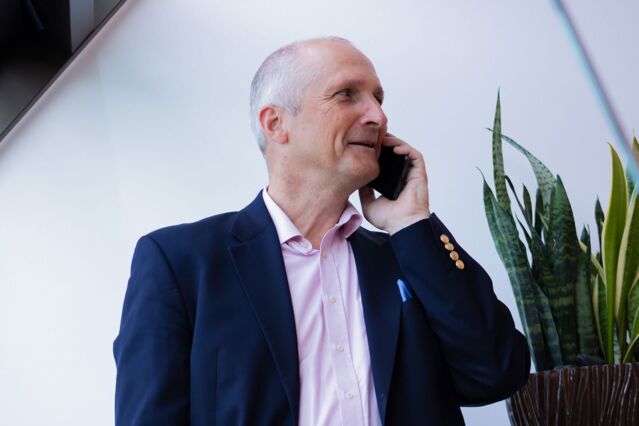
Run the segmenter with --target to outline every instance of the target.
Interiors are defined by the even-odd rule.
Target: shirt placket
[[[342,296],[338,268],[335,261],[334,252],[336,246],[334,229],[327,233],[320,246],[320,276],[325,323],[331,346],[331,359],[336,381],[338,387],[337,392],[344,425],[364,425],[364,420],[361,394],[353,362],[349,339],[345,308],[345,302]]]

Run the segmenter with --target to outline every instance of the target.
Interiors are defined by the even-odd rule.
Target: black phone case
[[[406,182],[406,177],[410,162],[408,155],[399,155],[394,153],[392,147],[383,146],[381,150],[379,159],[380,169],[380,173],[377,178],[370,182],[369,186],[376,190],[385,197],[393,200],[397,199]]]

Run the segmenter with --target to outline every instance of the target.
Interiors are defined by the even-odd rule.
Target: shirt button
[[[330,297],[329,295],[329,301],[334,304],[335,302],[336,304],[336,297],[331,295]]]
[[[350,392],[347,392],[345,395],[348,400],[353,399],[354,395]]]
[[[335,350],[338,352],[342,352],[344,351],[344,347],[340,344],[338,344],[335,346]]]
[[[321,256],[323,259],[327,259],[328,258],[328,254],[326,252],[322,252]]]

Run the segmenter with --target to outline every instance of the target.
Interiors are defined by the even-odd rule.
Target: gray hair
[[[288,112],[294,115],[298,113],[303,93],[308,86],[317,76],[318,70],[304,65],[303,57],[299,53],[302,47],[309,43],[319,41],[333,41],[347,44],[354,47],[352,43],[346,39],[334,36],[330,36],[297,41],[277,49],[266,58],[257,71],[251,83],[250,96],[250,118],[251,128],[257,140],[260,150],[265,154],[266,144],[266,139],[259,120],[259,111],[264,105],[273,104],[282,107]]]

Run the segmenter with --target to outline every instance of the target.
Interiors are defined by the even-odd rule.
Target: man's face
[[[379,174],[378,158],[382,140],[386,132],[387,119],[381,107],[383,92],[374,68],[370,61],[360,52],[348,45],[336,42],[322,42],[303,48],[302,54],[307,66],[318,71],[318,76],[305,90],[297,116],[289,118],[289,150],[287,159],[292,167],[299,167],[321,179],[337,179],[354,190],[366,184]]]

